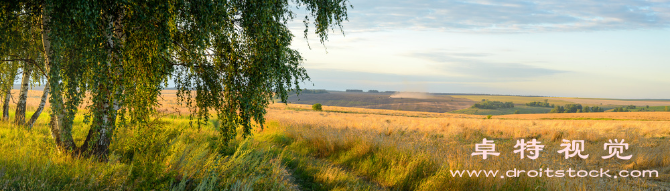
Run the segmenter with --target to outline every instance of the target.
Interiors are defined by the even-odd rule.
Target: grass
[[[494,118],[503,119],[512,119],[535,120],[558,120],[581,119],[608,119],[619,120],[642,121],[670,121],[670,112],[592,112],[590,113],[557,113],[535,114],[520,114],[499,116],[495,116]]]
[[[597,118],[626,119],[655,119],[665,117],[664,112],[644,112],[580,114],[585,120],[571,120],[579,114],[527,114],[496,116],[491,119],[467,115],[352,108],[324,106],[324,112],[298,110],[289,108],[309,109],[310,105],[272,105],[268,111],[266,129],[254,129],[254,135],[246,139],[239,137],[228,145],[220,145],[217,132],[213,124],[199,129],[191,127],[186,116],[169,115],[153,125],[154,129],[137,129],[130,127],[119,127],[114,137],[109,162],[99,162],[58,152],[48,131],[46,111],[31,131],[6,122],[0,123],[0,190],[291,190],[639,190],[644,189],[661,190],[670,188],[670,157],[666,154],[670,144],[670,122],[661,121],[592,120]],[[545,177],[491,178],[452,177],[451,170],[496,170],[552,168],[561,169],[570,167],[574,169],[657,170],[660,177],[644,178],[549,178]],[[537,160],[521,159],[512,151],[518,139],[536,139],[546,146]],[[605,142],[614,139],[625,139],[631,146],[624,152],[634,156],[629,160],[605,160],[600,157],[609,154],[602,149]],[[585,140],[585,153],[590,154],[588,159],[565,159],[558,152],[562,139]],[[471,155],[476,144],[484,138],[495,141],[497,151],[502,155],[485,160]],[[77,115],[73,134],[79,145],[86,135],[87,125],[82,123],[83,115]],[[497,117],[520,117],[502,120]]]
[[[320,103],[326,106],[355,107],[363,108],[392,110],[432,112],[442,113],[456,110],[466,108],[475,103],[465,98],[458,98],[442,95],[432,95],[426,94],[422,99],[408,98],[391,98],[392,93],[359,93],[337,92],[330,92],[332,93],[320,94],[307,94],[293,95],[288,98],[288,103],[299,104],[306,104],[311,105],[316,103]]]
[[[424,118],[344,113],[297,112],[287,110],[270,112],[269,117],[278,121],[281,127],[292,127],[281,130],[297,144],[304,141],[310,143],[294,147],[302,149],[304,153],[312,153],[312,157],[323,159],[350,171],[387,189],[407,190],[463,190],[467,189],[492,190],[568,190],[609,189],[632,190],[646,188],[667,189],[670,167],[670,157],[665,156],[663,149],[667,149],[670,144],[666,141],[670,134],[668,122],[644,121],[561,120],[511,120],[464,118]],[[633,169],[656,169],[661,174],[659,178],[631,179],[561,178],[455,178],[450,176],[449,170],[476,169],[536,169],[541,167],[555,169],[566,167],[585,169],[607,168],[612,170]],[[538,160],[520,159],[512,152],[516,139],[528,139],[535,138],[547,146]],[[604,160],[599,157],[609,154],[602,150],[603,144],[614,138],[623,138],[630,143],[630,149],[626,151],[635,157],[629,161]],[[581,139],[586,141],[586,152],[592,155],[586,160],[567,160],[557,153],[562,139]],[[475,143],[480,143],[483,138],[493,139],[502,154],[498,157],[485,160],[470,156]]]
[[[476,115],[504,115],[513,114],[518,110],[520,115],[521,114],[525,114],[544,113],[548,113],[553,108],[543,107],[533,107],[522,105],[515,105],[515,107],[513,108],[486,109],[474,108],[470,108],[453,111],[451,113],[465,114]]]
[[[562,100],[557,99],[549,97],[534,97],[512,96],[505,96],[485,95],[452,95],[452,97],[459,98],[464,98],[469,99],[476,102],[480,102],[483,98],[484,99],[506,102],[513,102],[516,104],[520,104],[522,105],[531,102],[535,101],[540,102],[544,102],[545,99],[548,100],[548,103],[558,105],[572,104],[573,102]]]
[[[211,128],[196,129],[188,127],[188,120],[181,116],[173,116],[162,121],[158,129],[145,129],[119,128],[110,147],[111,153],[109,162],[99,162],[73,156],[57,151],[45,122],[47,117],[42,116],[38,124],[31,130],[15,126],[7,122],[0,123],[0,150],[4,157],[0,157],[0,189],[5,190],[145,190],[153,189],[160,190],[192,190],[198,188],[210,189],[257,190],[295,190],[296,188],[286,170],[276,155],[267,149],[258,149],[253,139],[246,140],[238,139],[227,150],[232,152],[222,154],[226,147],[217,149],[218,132]],[[85,135],[86,128],[73,128],[75,140],[81,140]],[[82,116],[78,115],[75,121],[81,123]]]
[[[644,106],[639,106],[634,109],[627,109],[631,112],[637,112],[644,111],[642,112],[653,111],[666,111],[665,108],[670,106],[649,106],[649,108],[648,108]]]

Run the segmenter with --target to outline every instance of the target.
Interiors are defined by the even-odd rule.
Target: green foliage
[[[235,139],[239,126],[244,137],[250,135],[253,124],[264,124],[265,109],[275,96],[285,102],[291,89],[299,89],[299,83],[310,78],[301,64],[303,59],[298,51],[291,48],[294,36],[287,26],[295,17],[294,8],[302,6],[306,10],[304,38],[309,34],[310,22],[322,45],[327,39],[329,29],[342,28],[342,22],[347,19],[348,2],[336,0],[258,1],[120,1],[55,0],[51,1],[4,1],[0,3],[0,35],[3,39],[0,43],[0,59],[5,59],[7,55],[18,55],[22,58],[27,57],[46,66],[42,74],[47,76],[51,91],[50,102],[57,146],[61,149],[106,156],[111,138],[117,127],[127,125],[139,128],[149,128],[150,116],[155,115],[161,90],[167,87],[169,80],[173,80],[178,92],[179,102],[190,108],[191,116],[199,127],[214,117],[222,121],[219,130],[223,143]],[[90,134],[79,148],[72,139],[73,118],[82,106],[86,108]],[[83,102],[85,96],[90,96],[89,101]],[[25,51],[20,54],[10,51]]]
[[[616,112],[628,112],[628,108],[624,107],[616,107],[611,111]]]
[[[477,103],[472,106],[472,108],[487,109],[510,108],[514,108],[514,106],[513,102],[508,102],[494,101],[484,100],[484,101]]]
[[[532,102],[526,103],[527,106],[538,107],[554,107],[554,104],[550,104],[546,102],[542,102],[534,101]]]
[[[580,105],[582,104],[567,104],[564,106],[554,106],[554,108],[548,113],[571,113],[590,112],[604,112],[604,109],[600,107],[596,106],[591,107],[585,106]]]
[[[589,108],[588,106],[587,106],[583,108],[582,112],[604,112],[604,108],[598,106],[594,106]]]
[[[492,117],[492,115],[487,115],[486,119],[491,119]]]
[[[580,104],[566,104],[564,108],[565,108],[564,113],[576,113],[582,109],[582,105]]]
[[[556,106],[548,113],[564,113],[565,110],[563,106]]]
[[[542,113],[547,113],[553,108],[539,107],[534,107],[523,105],[518,105],[513,108],[486,109],[470,108],[463,109],[449,112],[452,113],[470,114],[479,115],[501,115],[514,114],[517,110],[521,113],[525,114]]]
[[[517,110],[513,113],[516,114],[520,114],[519,110]]]
[[[645,108],[639,108],[639,109],[634,105],[627,105],[629,106],[615,107],[613,110],[613,112],[625,112],[636,111],[637,108],[637,111],[645,111]],[[650,107],[645,107],[648,108]]]
[[[312,105],[312,110],[317,111],[322,111],[322,104],[318,103]]]

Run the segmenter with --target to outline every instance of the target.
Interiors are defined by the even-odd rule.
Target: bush
[[[322,104],[318,103],[312,105],[312,109],[315,111],[322,111]]]
[[[513,102],[507,102],[495,101],[491,101],[484,99],[484,101],[477,103],[472,106],[472,108],[487,109],[510,108],[513,108],[514,106]]]
[[[527,106],[538,107],[553,107],[555,106],[551,106],[553,105],[546,102],[537,102],[536,101],[532,102],[526,103]]]
[[[564,106],[560,106],[556,105],[549,113],[571,113],[590,112],[604,112],[604,109],[600,107],[596,106],[591,107],[585,106],[580,105],[582,104],[567,104]]]

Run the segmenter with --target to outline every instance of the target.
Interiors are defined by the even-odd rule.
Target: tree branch
[[[0,62],[5,62],[5,61],[9,62],[14,61],[22,61],[30,63],[34,66],[39,69],[42,74],[43,74],[45,78],[48,78],[47,74],[44,71],[34,60],[30,59],[8,59],[6,60],[0,60]]]

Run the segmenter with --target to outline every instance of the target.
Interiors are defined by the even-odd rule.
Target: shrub
[[[491,101],[484,99],[484,101],[477,103],[472,106],[472,108],[487,109],[510,108],[513,108],[514,106],[513,102],[507,102],[495,101]]]
[[[536,101],[532,102],[526,103],[527,106],[538,107],[553,107],[552,104],[547,103],[546,101],[544,102],[537,102]]]
[[[312,105],[312,109],[315,111],[322,111],[322,104],[318,103],[316,103]]]

